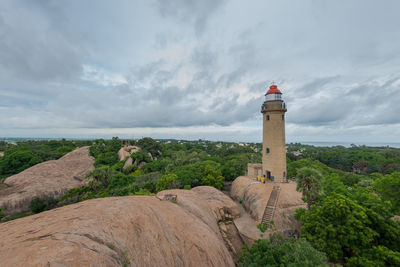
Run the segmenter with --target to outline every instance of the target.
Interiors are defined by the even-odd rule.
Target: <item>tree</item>
[[[57,200],[50,196],[46,196],[39,198],[40,197],[33,198],[30,204],[30,210],[34,213],[39,213],[43,211],[51,209],[57,207]]]
[[[322,193],[322,178],[323,180],[322,174],[318,171],[314,169],[306,167],[303,167],[297,171],[297,191],[302,192],[303,198],[307,203],[307,207],[310,211],[311,205]]]
[[[263,239],[256,240],[252,247],[249,249],[246,245],[243,249],[242,253],[239,258],[239,266],[294,266],[327,266],[327,258],[325,254],[315,249],[304,239],[294,239],[284,240],[280,235],[271,235],[269,240]]]
[[[219,170],[215,169],[214,167],[210,165],[206,165],[204,171],[204,175],[202,179],[201,178],[201,182],[203,185],[207,185],[212,186],[218,189],[221,189],[224,185],[224,178]]]
[[[159,191],[175,188],[177,188],[179,187],[179,183],[177,179],[178,178],[177,175],[170,173],[172,174],[167,174],[162,176],[160,180],[157,182],[156,186],[156,190]]]
[[[90,183],[91,187],[95,189],[102,187],[107,187],[110,183],[114,175],[114,173],[113,169],[109,166],[104,166],[95,169],[88,174],[87,177],[89,178],[93,178],[93,179]]]
[[[28,150],[20,150],[17,148],[14,152],[5,155],[3,161],[3,173],[15,174],[25,169],[30,167],[39,162],[41,162],[41,159],[32,152],[34,151]]]
[[[142,167],[142,170],[146,173],[155,172],[159,172],[164,173],[172,171],[174,167],[174,165],[173,161],[169,158],[160,158],[158,159],[148,163]]]
[[[233,159],[226,161],[222,169],[222,173],[226,180],[233,180],[239,176],[244,175],[247,165],[248,162],[238,157],[233,158]]]
[[[153,139],[148,137],[146,137],[137,141],[137,145],[143,149],[144,150],[150,152],[154,157],[154,155],[158,155],[160,153],[158,152],[162,150],[162,147],[160,143]]]
[[[396,212],[400,212],[400,172],[395,172],[391,174],[388,174],[382,177],[375,180],[374,185],[374,189],[381,195],[383,200],[388,200],[392,203],[394,211]]]
[[[113,165],[118,162],[118,154],[115,152],[107,152],[99,154],[98,155],[95,160],[95,166],[106,165]]]
[[[122,146],[122,141],[117,137],[113,137],[111,141],[110,140],[110,145],[109,147],[112,152],[118,152],[119,150]]]
[[[356,266],[382,266],[380,267],[389,266],[400,266],[400,252],[396,252],[389,249],[383,246],[375,246],[368,250],[363,256],[350,258],[346,263],[346,266],[351,266],[349,267]]]
[[[172,173],[176,174],[181,185],[189,185],[192,187],[198,186],[201,178],[202,176],[202,172],[200,168],[196,168],[196,164],[189,164],[175,168],[176,169]]]
[[[314,207],[308,212],[296,212],[295,218],[300,220],[302,224],[301,231],[301,236],[306,238],[315,248],[326,253],[330,260],[337,261],[343,261],[347,258],[362,255],[365,250],[370,248],[373,240],[378,237],[378,233],[370,228],[371,223],[365,209],[352,200],[344,196],[333,193],[322,201],[322,205]]]

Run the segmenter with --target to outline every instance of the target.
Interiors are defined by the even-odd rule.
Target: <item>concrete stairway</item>
[[[279,197],[280,190],[280,186],[273,186],[273,190],[272,191],[263,215],[262,221],[261,222],[263,223],[271,221],[273,219],[274,213],[276,206],[277,201]]]

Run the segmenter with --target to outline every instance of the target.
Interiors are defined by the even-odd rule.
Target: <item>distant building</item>
[[[293,151],[291,152],[294,156],[298,156],[302,155],[302,152],[298,150],[297,151]]]
[[[261,107],[261,112],[263,115],[263,140],[262,163],[262,172],[264,177],[271,181],[279,182],[283,182],[287,180],[286,161],[285,127],[285,112],[287,111],[285,102],[282,99],[282,94],[276,85],[271,85],[268,91],[265,95],[265,101]]]

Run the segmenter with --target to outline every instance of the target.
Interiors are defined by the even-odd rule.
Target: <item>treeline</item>
[[[316,160],[334,168],[348,172],[353,172],[361,174],[370,174],[376,172],[383,174],[388,174],[393,172],[400,171],[400,149],[396,148],[382,147],[352,146],[348,148],[342,146],[328,147],[318,147],[296,143],[288,144],[288,156],[291,160],[295,160],[305,158]],[[300,154],[296,156],[293,152]]]

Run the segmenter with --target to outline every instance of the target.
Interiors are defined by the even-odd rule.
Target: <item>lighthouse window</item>
[[[286,119],[285,118],[284,114],[283,116],[282,114],[282,120]]]
[[[268,148],[266,148],[266,154],[269,154],[270,153],[270,149]]]
[[[268,115],[266,115],[266,120],[270,120],[270,116]]]

